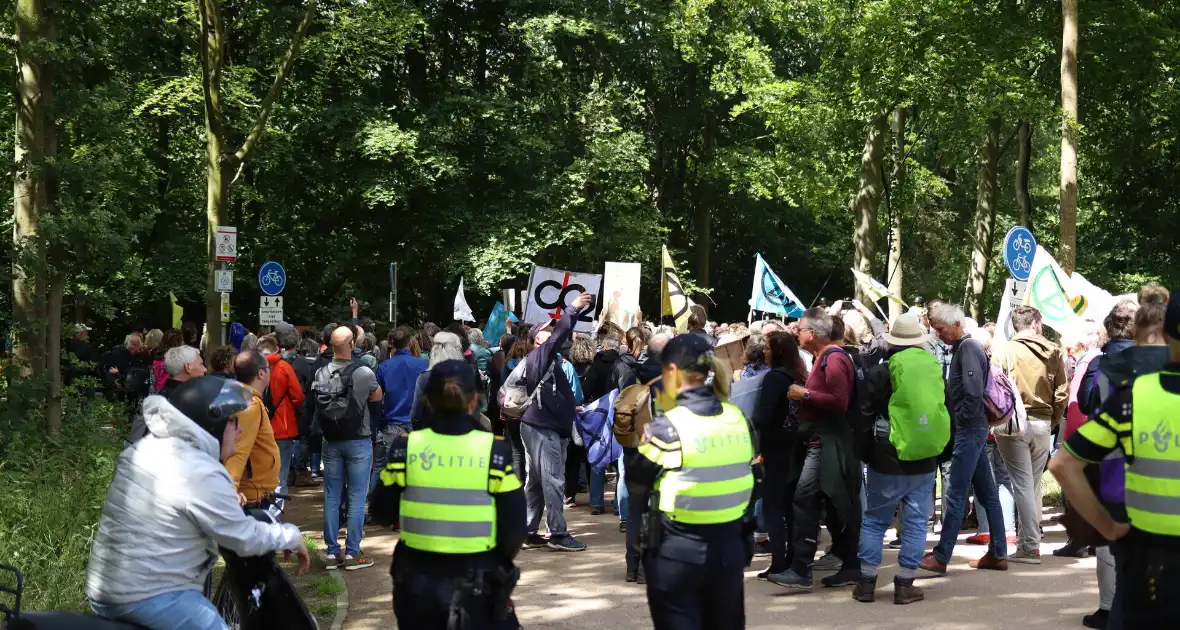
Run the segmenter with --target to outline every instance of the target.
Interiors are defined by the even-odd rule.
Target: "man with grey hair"
[[[165,368],[169,377],[159,395],[167,398],[184,382],[198,378],[206,374],[206,369],[198,350],[187,345],[183,345],[166,351],[164,358]],[[148,431],[143,415],[139,414],[133,421],[129,441],[135,443],[147,435]]]
[[[948,487],[943,493],[943,526],[940,541],[933,551],[924,555],[920,564],[921,569],[945,575],[965,516],[967,488],[973,486],[977,499],[984,501],[990,530],[989,550],[982,558],[969,562],[972,568],[1006,571],[1008,563],[1004,519],[997,487],[986,448],[990,428],[984,405],[985,392],[990,373],[988,357],[980,342],[968,336],[964,328],[965,314],[959,306],[940,304],[931,309],[929,316],[931,326],[943,342],[951,346],[952,352],[947,383],[947,406],[954,427],[953,448]]]
[[[798,329],[800,344],[817,358],[804,387],[792,384],[786,397],[799,404],[797,438],[794,446],[794,467],[798,480],[793,501],[794,534],[792,566],[783,571],[767,575],[767,581],[792,589],[809,590],[813,587],[812,570],[839,569],[837,573],[821,580],[826,587],[857,585],[862,577],[857,554],[860,534],[861,510],[859,491],[862,471],[854,452],[853,428],[850,419],[856,389],[856,368],[850,356],[833,339],[833,319],[826,309],[817,307],[806,311]],[[814,563],[821,520],[826,513],[826,525],[833,537],[833,552]]]
[[[206,375],[206,369],[198,350],[190,346],[185,345],[170,349],[165,354],[164,358],[165,368],[169,376],[169,380],[165,384],[161,394],[167,397],[182,383]]]

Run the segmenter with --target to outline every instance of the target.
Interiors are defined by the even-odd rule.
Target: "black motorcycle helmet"
[[[220,442],[226,426],[232,417],[248,408],[253,400],[253,390],[241,383],[215,376],[205,376],[182,383],[176,388],[168,398],[173,406]]]

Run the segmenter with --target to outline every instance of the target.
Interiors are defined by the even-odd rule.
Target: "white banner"
[[[566,306],[570,305],[579,294],[586,291],[595,297],[595,307],[588,310],[576,321],[575,332],[592,333],[594,319],[602,284],[602,275],[598,274],[579,273],[534,266],[531,276],[524,316],[524,322],[530,324],[542,324],[560,318]]]
[[[627,330],[639,324],[639,304],[641,273],[641,263],[628,263],[606,262],[603,280],[603,319],[608,320]]]

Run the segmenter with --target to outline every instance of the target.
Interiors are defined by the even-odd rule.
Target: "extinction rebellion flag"
[[[800,318],[804,314],[804,309],[799,299],[781,280],[766,263],[760,254],[757,254],[752,293],[750,303],[752,310],[775,314],[782,317]]]
[[[669,315],[674,317],[677,331],[682,333],[688,331],[688,324],[689,310],[693,303],[684,292],[675,269],[670,255],[665,245],[662,251],[662,265],[663,269],[662,288],[662,316]]]

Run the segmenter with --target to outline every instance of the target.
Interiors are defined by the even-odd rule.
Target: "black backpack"
[[[288,360],[304,393],[303,403],[295,409],[297,422],[301,436],[310,436],[312,423],[315,407],[315,398],[312,386],[316,371],[314,367],[315,359],[300,355],[295,355]]]
[[[320,368],[316,373],[312,388],[315,404],[315,417],[323,433],[324,438],[333,441],[363,439],[362,431],[367,404],[359,403],[353,393],[353,375],[356,370],[363,366],[359,361],[354,361],[348,365],[334,370],[331,365]]]

